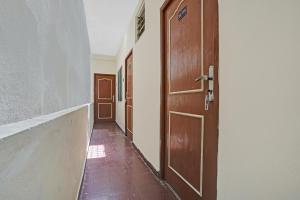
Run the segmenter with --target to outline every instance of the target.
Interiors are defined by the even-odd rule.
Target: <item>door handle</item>
[[[206,75],[202,75],[194,80],[196,81],[194,82],[198,82],[204,80],[208,80],[208,76]]]
[[[115,97],[114,94],[112,100],[113,98],[113,102],[115,102]]]
[[[214,101],[214,65],[210,65],[209,68],[209,74],[207,75],[202,75],[195,79],[195,82],[204,81],[208,81],[208,89],[207,91],[208,93],[205,98],[205,110],[208,110],[208,107],[209,103]]]

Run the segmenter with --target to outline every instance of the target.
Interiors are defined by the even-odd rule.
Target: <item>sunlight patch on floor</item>
[[[93,145],[89,146],[89,147],[87,159],[91,159],[104,158],[106,157],[105,148],[105,146],[103,145]]]

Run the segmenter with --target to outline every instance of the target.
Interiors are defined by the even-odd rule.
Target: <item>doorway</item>
[[[161,151],[161,165],[162,175],[166,181],[178,194],[183,199],[216,200],[217,188],[217,166],[219,99],[218,70],[218,0],[167,0],[161,9],[162,41],[162,86],[161,135],[162,144]]]
[[[125,60],[125,96],[126,100],[125,105],[125,126],[126,134],[132,142],[133,138],[133,54],[132,49],[129,54]]]
[[[94,77],[94,105],[95,103],[94,110],[94,119],[95,123],[104,122],[114,122],[115,120],[115,109],[116,105],[115,100],[115,75],[107,74],[95,74]]]

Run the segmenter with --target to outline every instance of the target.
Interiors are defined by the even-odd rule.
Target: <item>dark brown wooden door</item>
[[[114,75],[95,74],[94,81],[94,117],[95,123],[103,122],[108,121],[106,122],[115,121],[115,75]]]
[[[126,93],[125,114],[125,122],[126,134],[132,141],[133,137],[133,94],[133,72],[133,56],[132,52],[131,52],[126,59],[126,69],[125,73],[126,81],[126,88],[125,86]]]
[[[183,200],[192,200],[196,199],[209,200],[216,200],[217,149],[218,143],[218,43],[218,9],[217,0],[170,0],[165,5],[162,11],[163,27],[163,39],[164,87],[165,99],[164,109],[165,126],[164,134],[165,156],[164,171],[166,180],[174,189]],[[211,98],[214,93],[214,99]],[[208,85],[214,83],[214,85]]]

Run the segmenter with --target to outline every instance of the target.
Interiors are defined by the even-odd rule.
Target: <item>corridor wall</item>
[[[300,2],[293,0],[282,1],[278,0],[254,0],[250,1],[230,0],[219,0],[220,14],[220,102],[218,181],[218,200],[264,200],[268,199],[277,200],[287,199],[292,200],[300,199],[300,162],[298,158],[300,150],[300,105],[299,78],[300,70],[299,63],[300,41],[299,37],[300,33],[299,21],[300,17]]]
[[[300,108],[299,77],[300,71],[298,55],[300,51],[299,1],[291,0],[284,1],[276,0],[257,0],[251,1],[229,0],[221,0],[219,4],[220,60],[219,69],[220,99],[218,175],[218,200],[259,200],[272,199],[276,200],[287,199],[295,200],[300,199],[299,189],[300,183],[300,160],[298,156],[300,149]],[[132,18],[131,23],[125,36],[117,58],[117,66],[124,65],[125,58],[131,49],[133,49],[133,141],[156,170],[160,170],[160,112],[161,63],[160,38],[160,8],[165,0],[145,0],[146,10],[146,26],[145,31],[139,40],[135,42],[135,14]],[[124,101],[117,108],[117,123],[124,128]]]
[[[82,0],[66,1],[53,0],[39,1],[13,0],[5,0],[0,2],[0,125],[19,121],[58,111],[75,106],[85,104],[90,102],[90,65],[89,61],[90,53],[86,23]]]
[[[19,199],[26,200],[73,200],[77,199],[82,178],[89,140],[90,135],[88,119],[89,109],[89,105],[85,105],[68,109],[59,112],[12,124],[6,125],[0,127],[0,199],[11,200],[15,200]]]
[[[154,167],[159,172],[160,146],[160,89],[161,83],[160,52],[160,8],[164,0],[145,0],[146,18],[146,25],[144,33],[138,41],[136,41],[135,34],[135,17],[143,1],[140,1],[131,20],[130,25],[124,37],[123,43],[119,51],[117,58],[118,71],[120,65],[125,66],[125,59],[132,48],[133,50],[133,131],[134,135],[133,140],[135,144]],[[124,97],[122,102],[117,103],[117,115],[116,119],[118,124],[125,130],[125,123]]]
[[[0,198],[9,200],[20,199],[28,200],[53,199],[61,200],[72,199],[77,199],[84,167],[88,145],[93,123],[93,106],[90,102],[90,51],[84,9],[82,0],[65,1],[57,0],[32,1],[24,0],[2,0],[0,4]]]

